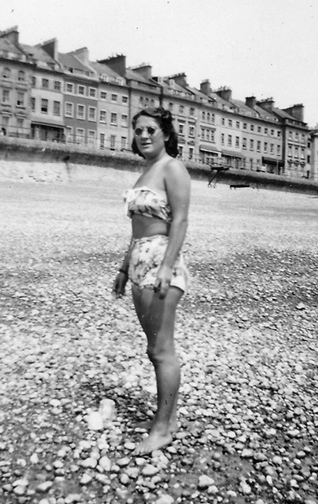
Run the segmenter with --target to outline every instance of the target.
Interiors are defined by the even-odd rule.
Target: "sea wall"
[[[43,163],[43,172],[46,164],[56,163],[60,165],[64,164],[67,170],[71,166],[79,165],[84,166],[90,166],[90,173],[93,174],[93,167],[118,169],[122,170],[141,171],[143,166],[143,159],[129,151],[113,151],[109,149],[101,150],[91,147],[79,145],[45,142],[26,139],[20,139],[1,137],[0,142],[0,161],[13,162],[22,162],[18,170],[20,179],[23,168],[23,162],[29,162]],[[318,183],[308,179],[299,179],[260,172],[238,169],[230,169],[219,173],[219,176],[212,181],[211,186],[217,183],[227,184],[234,189],[250,186],[258,188],[308,193],[318,195]],[[208,184],[214,174],[209,166],[204,164],[188,162],[186,166],[192,178],[207,180]]]

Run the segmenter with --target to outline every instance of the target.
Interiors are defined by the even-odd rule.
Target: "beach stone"
[[[199,477],[198,488],[201,490],[205,489],[213,485],[214,485],[215,481],[213,479],[206,475],[202,475]]]

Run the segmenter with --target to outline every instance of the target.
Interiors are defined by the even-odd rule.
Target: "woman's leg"
[[[176,308],[183,293],[180,289],[171,286],[164,300],[159,298],[159,294],[150,289],[143,289],[133,286],[133,296],[136,312],[148,341],[147,351],[149,358],[153,364],[155,369],[157,385],[157,411],[149,436],[135,449],[138,454],[147,453],[160,448],[171,442],[171,422],[176,422],[176,405],[180,381],[180,367],[174,344],[174,328]]]

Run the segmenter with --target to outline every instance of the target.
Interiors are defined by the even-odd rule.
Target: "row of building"
[[[84,47],[68,53],[58,53],[58,41],[54,39],[35,46],[20,43],[18,27],[0,32],[0,131],[2,135],[60,142],[87,144],[98,149],[130,150],[132,140],[131,119],[141,109],[148,106],[162,106],[172,112],[179,139],[179,152],[182,159],[221,167],[225,165],[245,169],[306,178],[318,180],[318,172],[315,152],[316,146],[316,132],[309,129],[304,120],[304,108],[301,103],[285,109],[276,108],[273,98],[259,101],[253,96],[246,97],[244,101],[233,98],[231,89],[224,87],[217,90],[212,90],[209,80],[202,81],[199,89],[190,86],[184,73],[166,77],[152,76],[152,66],[145,64],[130,69],[126,65],[126,57],[122,55],[112,56],[96,62],[90,61],[88,48]]]

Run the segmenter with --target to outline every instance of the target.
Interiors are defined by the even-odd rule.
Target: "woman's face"
[[[136,143],[139,150],[145,158],[151,159],[159,155],[163,151],[165,151],[165,142],[168,138],[164,134],[156,120],[150,117],[146,116],[140,116],[137,120],[135,127],[134,134]]]

